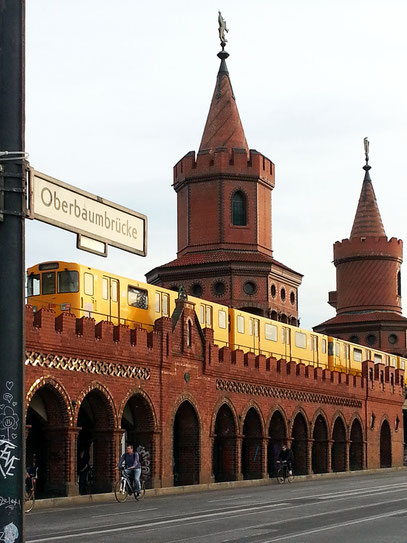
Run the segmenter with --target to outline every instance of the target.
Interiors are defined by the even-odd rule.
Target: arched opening
[[[300,413],[298,413],[294,421],[292,432],[292,448],[294,459],[294,468],[295,474],[300,475],[307,473],[307,446],[308,438],[307,425],[304,416]]]
[[[78,443],[77,448],[78,456],[82,450],[92,467],[94,476],[92,486],[88,491],[94,493],[111,491],[116,474],[115,468],[117,461],[117,455],[118,451],[115,450],[113,433],[114,427],[114,416],[112,407],[107,398],[99,389],[93,389],[82,400],[78,414],[77,425],[80,429],[78,436]]]
[[[331,452],[331,459],[332,471],[337,472],[341,472],[346,470],[346,432],[344,424],[341,418],[339,416],[335,422],[333,430],[333,440]]]
[[[389,424],[387,420],[384,420],[381,427],[380,436],[380,468],[387,468],[391,467],[392,463],[391,442],[391,432]]]
[[[288,318],[286,314],[281,314],[280,319],[281,322],[284,323],[288,323]]]
[[[126,444],[131,444],[139,452],[142,469],[147,488],[151,488],[154,475],[153,470],[153,464],[152,460],[155,454],[153,437],[154,433],[154,417],[150,405],[142,395],[134,394],[127,402],[124,408],[121,420],[121,428],[125,431],[123,435],[121,446],[121,453],[125,452],[125,448]]]
[[[349,458],[350,470],[359,470],[363,469],[363,437],[361,425],[359,420],[355,419],[352,424],[350,436],[350,447]]]
[[[237,191],[233,194],[232,201],[232,224],[238,226],[245,226],[247,223],[247,212],[246,197],[242,191]]]
[[[232,411],[226,404],[222,405],[217,414],[215,424],[215,435],[213,447],[213,474],[216,482],[236,480],[237,471],[236,462],[236,429]]]
[[[286,440],[286,429],[283,417],[279,411],[276,411],[273,415],[270,422],[269,429],[268,456],[268,473],[270,477],[275,476],[276,474],[276,463],[281,447]]]
[[[256,410],[252,406],[249,410],[246,415],[243,428],[242,455],[242,472],[244,479],[257,479],[262,477],[262,460],[263,456],[262,439],[262,428],[260,418]]]
[[[200,457],[199,432],[199,424],[197,415],[194,408],[188,401],[184,401],[180,406],[177,411],[174,422],[173,435],[173,466],[174,486],[190,485],[199,483]]]
[[[26,443],[26,464],[31,466],[35,463],[38,468],[38,478],[36,490],[37,495],[41,498],[59,496],[66,496],[69,482],[69,460],[66,453],[68,449],[68,433],[69,419],[66,405],[60,393],[51,384],[46,384],[35,392],[28,407],[26,422],[28,431]]]
[[[324,419],[322,415],[318,415],[314,425],[313,436],[312,459],[312,469],[313,473],[327,473],[327,462],[328,444],[327,442],[328,438],[328,434],[326,424]]]

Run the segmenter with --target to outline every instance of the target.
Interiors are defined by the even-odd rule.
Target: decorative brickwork
[[[362,401],[356,400],[348,398],[338,397],[315,393],[265,386],[226,380],[219,378],[216,382],[216,388],[223,391],[234,392],[241,394],[270,397],[286,400],[287,399],[301,402],[334,405],[343,407],[362,408]]]
[[[137,367],[129,365],[114,363],[108,363],[100,361],[82,359],[66,356],[33,352],[26,351],[26,365],[37,366],[44,368],[53,368],[63,370],[82,372],[98,375],[112,376],[125,378],[146,380],[150,379],[150,371],[146,368]]]

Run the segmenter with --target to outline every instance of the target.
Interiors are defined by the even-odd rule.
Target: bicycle
[[[34,507],[35,501],[35,486],[37,478],[35,477],[31,477],[31,481],[32,483],[30,491],[25,490],[25,503],[24,507],[25,513],[29,513]]]
[[[294,478],[294,477],[292,469],[288,469],[288,464],[286,460],[282,460],[284,461],[279,461],[275,462],[280,466],[278,468],[276,477],[279,483],[280,484],[284,484],[287,480],[289,483],[293,482]]]
[[[135,487],[129,477],[126,473],[124,468],[120,468],[120,476],[117,482],[116,482],[114,491],[116,500],[120,503],[124,503],[129,495],[134,495],[135,499],[138,501],[142,500],[145,496],[145,483],[144,479],[140,476],[140,491],[141,492],[137,493]]]

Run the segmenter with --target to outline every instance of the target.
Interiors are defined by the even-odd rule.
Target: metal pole
[[[0,527],[1,541],[20,543],[24,541],[24,523],[25,432],[24,379],[24,245],[25,169],[23,155],[0,155],[0,164],[3,170],[0,180],[0,223],[0,497]],[[24,151],[24,108],[25,0],[0,0],[0,151]]]

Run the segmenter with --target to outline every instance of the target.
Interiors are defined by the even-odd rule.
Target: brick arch
[[[321,416],[324,420],[326,426],[327,434],[327,439],[329,439],[330,438],[332,429],[329,423],[328,417],[326,415],[323,409],[322,408],[318,408],[314,413],[312,420],[310,423],[310,435],[312,435],[314,430],[315,424],[318,417]],[[345,427],[346,429],[346,424]]]
[[[308,416],[306,412],[301,406],[297,406],[293,412],[293,413],[290,419],[287,419],[289,424],[288,425],[289,437],[293,438],[292,434],[294,423],[296,418],[300,413],[304,419],[306,426],[307,438],[307,440],[310,433],[310,424]]]
[[[332,420],[331,427],[330,439],[333,439],[333,432],[334,426],[338,417],[341,418],[345,428],[346,436],[347,441],[349,438],[350,426],[346,421],[345,417],[341,411],[337,410],[334,414],[331,420]]]
[[[308,455],[309,425],[308,418],[305,411],[301,407],[297,407],[292,416],[290,426],[290,434],[292,441],[292,449],[294,457],[294,469],[297,475],[308,473]]]
[[[25,417],[27,414],[28,408],[35,393],[42,388],[49,388],[54,394],[62,413],[64,425],[72,426],[73,424],[74,417],[71,400],[68,393],[62,384],[51,376],[43,376],[36,380],[29,389],[26,395]]]
[[[315,473],[326,473],[328,470],[328,441],[330,433],[330,429],[327,420],[327,418],[323,410],[319,408],[314,414],[312,423],[311,424],[313,444],[312,447],[312,471]]]
[[[286,415],[281,406],[275,406],[267,420],[268,435],[269,439],[268,438],[267,470],[270,477],[276,476],[276,470],[277,464],[276,464],[281,447],[286,442],[288,435],[288,424]],[[273,421],[274,420],[273,429],[271,428]]]
[[[350,420],[349,429],[349,438],[350,442],[349,457],[349,464],[350,470],[359,470],[363,469],[364,465],[364,438],[364,432],[363,423],[361,418],[358,414],[354,414]],[[356,424],[358,424],[360,429],[360,440],[358,435],[356,431],[352,434],[354,427],[357,428]],[[351,439],[355,437],[358,439]]]
[[[237,480],[238,472],[237,435],[239,426],[237,420],[237,415],[232,402],[226,398],[222,398],[217,404],[214,413],[213,418],[211,436],[213,436],[212,463],[212,472],[216,483],[217,482]]]
[[[270,423],[273,416],[276,412],[279,412],[283,419],[285,425],[286,435],[288,438],[290,429],[289,426],[289,420],[283,407],[279,404],[276,404],[271,410],[266,420],[266,428],[269,429]]]
[[[159,431],[159,425],[156,412],[152,401],[149,395],[143,390],[137,387],[138,388],[133,388],[128,391],[122,401],[119,408],[118,413],[118,421],[121,421],[125,407],[128,401],[134,396],[140,396],[146,403],[151,411],[153,422],[154,427],[154,431]]]
[[[332,442],[331,455],[331,463],[332,471],[337,472],[342,472],[347,470],[347,451],[348,429],[343,415],[339,411],[333,419],[331,438]]]
[[[392,427],[387,415],[384,415],[381,420],[380,425],[379,439],[380,467],[383,468],[388,468],[392,466]]]
[[[264,449],[263,442],[265,434],[264,421],[261,410],[255,402],[251,401],[246,407],[243,412],[242,419],[242,433],[243,437],[242,444],[242,472],[244,479],[257,479],[262,478]],[[253,413],[253,420],[250,421],[249,417],[252,417],[251,413]],[[256,421],[258,421],[258,428],[256,428]],[[248,425],[245,432],[246,423]]]
[[[199,423],[199,430],[202,434],[203,426],[202,419],[199,413],[198,407],[198,403],[194,396],[188,393],[184,393],[177,399],[173,405],[172,412],[171,420],[173,425],[175,417],[180,406],[186,401],[190,403],[194,409]]]
[[[259,417],[260,420],[262,436],[264,437],[265,435],[265,422],[263,414],[261,409],[257,403],[255,401],[251,400],[246,405],[239,416],[240,422],[240,430],[242,434],[243,432],[243,428],[246,417],[251,408],[253,408],[256,412]]]
[[[215,427],[217,415],[220,409],[223,405],[227,405],[230,409],[232,413],[235,425],[236,431],[240,430],[239,425],[238,419],[238,415],[233,403],[228,397],[223,397],[218,400],[214,406],[211,419],[210,428],[210,436],[213,436],[215,433]]]
[[[74,415],[76,421],[77,420],[79,412],[81,406],[83,401],[87,395],[94,391],[100,392],[105,403],[109,408],[107,412],[108,418],[110,423],[114,428],[118,428],[118,419],[117,412],[114,399],[108,388],[96,381],[94,381],[84,389],[80,393],[77,398],[76,403]]]
[[[192,399],[190,395],[183,395],[178,400],[174,408],[172,420],[173,436],[173,468],[174,486],[179,486],[195,484],[199,484],[199,479],[201,459],[200,458],[202,429],[202,422],[199,416],[196,404]],[[180,415],[181,409],[183,411]]]

